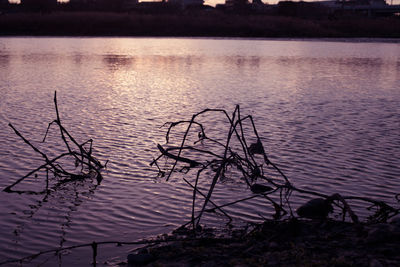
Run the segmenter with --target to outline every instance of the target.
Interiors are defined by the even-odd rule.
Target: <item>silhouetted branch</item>
[[[220,210],[229,220],[229,224],[232,220],[232,219],[224,210],[223,211],[221,206],[219,206],[212,201],[210,199],[210,203],[216,207],[213,209],[217,209]],[[182,179],[197,192],[202,196],[205,198],[207,197],[196,187],[198,186],[194,186],[188,181],[184,178]],[[194,223],[194,216],[192,219]],[[195,199],[194,197],[193,199]]]
[[[189,163],[190,165],[190,167],[195,167],[199,165],[201,165],[202,164],[193,160],[178,156],[176,156],[170,153],[166,150],[160,145],[158,143],[157,147],[164,156],[171,158],[176,160],[176,162],[180,161],[182,162]],[[180,148],[180,151],[184,149],[182,148]]]
[[[90,177],[93,178],[95,172],[95,177],[99,184],[102,178],[100,170],[106,166],[101,164],[97,159],[92,156],[92,146],[93,140],[91,139],[81,144],[78,143],[74,138],[64,127],[61,123],[57,100],[57,95],[55,91],[54,96],[54,102],[56,113],[56,118],[54,121],[50,122],[47,128],[42,142],[45,142],[49,132],[50,127],[55,124],[58,126],[61,138],[68,151],[57,156],[51,159],[45,153],[35,146],[29,141],[9,122],[9,126],[13,129],[14,133],[18,136],[29,146],[44,159],[45,163],[33,170],[4,189],[5,192],[11,192],[22,193],[25,191],[12,190],[13,187],[32,175],[44,169],[53,173],[54,177],[61,177],[66,179],[58,183],[63,183],[76,180],[83,179]],[[60,160],[71,155],[74,159],[75,167],[81,166],[80,172],[71,172],[66,170],[62,165],[58,163]],[[87,151],[84,146],[89,143],[89,150]],[[48,174],[46,180],[46,190],[48,187]],[[69,141],[74,145],[77,149],[73,149]],[[42,193],[41,191],[36,193]]]
[[[350,196],[343,196],[339,194],[328,195],[318,192],[295,187],[277,164],[270,161],[257,130],[252,116],[249,115],[242,117],[240,111],[240,107],[236,106],[231,116],[224,109],[206,109],[193,115],[191,119],[168,123],[166,138],[167,144],[170,140],[170,133],[177,125],[187,125],[181,136],[180,146],[164,149],[159,143],[157,146],[161,153],[151,164],[155,164],[163,177],[168,172],[167,181],[174,172],[178,164],[188,164],[182,168],[188,171],[197,168],[194,185],[185,178],[182,179],[193,189],[192,210],[192,220],[193,228],[197,228],[204,211],[210,211],[221,210],[221,208],[254,198],[257,196],[261,196],[271,203],[275,211],[273,219],[280,219],[288,213],[291,218],[295,216],[292,209],[291,200],[292,191],[311,196],[320,197],[309,203],[311,210],[317,209],[318,215],[310,213],[310,217],[326,217],[333,209],[332,204],[341,209],[344,221],[347,213],[354,223],[359,224],[358,217],[350,206],[347,200],[357,200],[373,204],[369,209],[376,208],[375,214],[370,216],[370,220],[383,221],[399,213],[400,209],[395,208],[384,202],[362,197]],[[237,200],[218,206],[212,200],[213,191],[218,181],[224,178],[229,169],[235,175],[240,173],[248,188],[257,195]],[[225,134],[226,139],[224,144],[211,137],[207,132],[204,122],[199,117],[206,113],[222,114],[228,124],[228,130]],[[207,194],[201,193],[197,187],[199,180],[203,178],[211,180]],[[204,197],[203,204],[197,215],[195,214],[196,192]],[[162,169],[157,163],[161,158],[172,159],[174,163]],[[194,136],[192,125],[200,126],[197,140],[188,140]],[[279,203],[268,196],[279,192]],[[208,203],[213,204],[214,208],[206,209]],[[263,181],[266,185],[256,183],[258,179]],[[201,147],[196,146],[201,140]],[[322,205],[316,209],[315,204]],[[398,194],[395,198],[400,202]],[[250,143],[249,139],[257,141]],[[225,216],[231,217],[224,211]],[[191,141],[194,145],[187,145]],[[276,179],[270,176],[279,176]],[[261,155],[262,160],[256,156]],[[184,151],[186,156],[181,156]],[[301,214],[309,214],[307,211]],[[210,172],[215,174],[210,176]],[[327,210],[318,210],[322,208]]]

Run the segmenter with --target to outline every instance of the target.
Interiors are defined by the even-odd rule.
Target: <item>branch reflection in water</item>
[[[36,168],[4,189],[3,192],[31,195],[43,195],[43,198],[39,200],[34,204],[29,205],[29,210],[24,210],[19,222],[13,232],[15,236],[15,244],[22,243],[22,234],[27,223],[33,223],[35,214],[40,211],[43,206],[47,206],[47,211],[56,212],[62,220],[58,222],[60,226],[59,235],[59,249],[55,254],[45,259],[43,263],[47,262],[52,257],[57,256],[60,266],[61,264],[62,254],[69,254],[63,248],[66,238],[67,230],[71,222],[71,215],[82,203],[84,198],[90,197],[102,180],[101,169],[105,168],[106,164],[102,165],[92,154],[92,138],[80,145],[67,130],[62,126],[58,108],[56,91],[54,97],[55,110],[57,118],[51,122],[49,124],[42,142],[45,143],[47,137],[50,129],[53,124],[57,125],[60,131],[61,138],[68,152],[62,153],[55,157],[51,158],[46,152],[46,148],[40,148],[27,139],[9,122],[9,125],[17,136],[18,136],[39,155],[44,159],[45,163]],[[45,183],[45,188],[41,190],[32,190],[32,187],[36,188],[40,186],[31,182],[37,182],[38,177],[46,176]],[[22,182],[26,183],[22,189],[12,189]],[[35,258],[35,255],[25,258],[29,260]],[[90,148],[86,148],[87,144]]]

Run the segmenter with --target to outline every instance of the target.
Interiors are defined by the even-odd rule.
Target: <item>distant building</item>
[[[113,11],[119,11],[128,10],[134,8],[134,6],[138,4],[138,0],[69,0],[69,5],[72,9],[73,10],[90,10]]]
[[[97,1],[95,0],[69,0],[69,3],[72,4],[81,5],[85,5],[89,4],[94,3]]]
[[[245,6],[249,4],[249,1],[247,0],[226,0],[225,3],[226,6],[229,7],[234,6],[236,7]]]
[[[8,1],[9,0],[0,0],[0,15],[4,13],[3,12],[7,11],[10,7],[10,5]]]
[[[386,6],[387,4],[385,0],[345,0],[347,1],[342,0],[339,0],[335,1],[317,1],[313,3],[318,3],[324,6],[330,7],[333,8],[341,6],[353,6],[358,5],[363,6],[361,5],[380,6]]]
[[[124,0],[123,5],[123,9],[128,9],[128,10],[133,8],[138,4],[138,0]]]
[[[398,13],[400,9],[400,5],[398,6],[388,5],[385,0],[338,0],[336,1],[324,1],[312,2],[322,6],[329,9],[331,14],[335,15],[360,15],[372,17],[381,16],[389,16]]]
[[[53,9],[57,6],[57,0],[21,0],[21,5],[25,10],[32,11],[49,11]]]
[[[57,0],[21,0],[21,4],[24,5],[50,5],[57,4]]]
[[[71,10],[90,10],[94,8],[96,4],[96,0],[69,0],[68,5]]]
[[[140,13],[153,14],[168,14],[175,13],[180,11],[178,7],[174,4],[168,3],[164,1],[142,1],[133,6],[135,7],[126,9],[127,10],[133,10]]]
[[[174,5],[177,5],[183,8],[194,7],[198,7],[203,6],[204,2],[204,0],[168,0],[167,2]]]

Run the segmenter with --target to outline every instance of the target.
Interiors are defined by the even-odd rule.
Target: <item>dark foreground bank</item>
[[[345,17],[338,19],[311,19],[264,15],[245,15],[218,13],[168,14],[105,13],[94,12],[57,12],[48,14],[32,13],[13,13],[0,15],[0,36],[16,36],[20,35],[27,36],[178,36],[187,37],[191,36],[226,37],[304,37],[315,38],[319,37],[336,38],[362,37],[371,38],[400,38],[400,16],[381,18],[355,17]]]
[[[155,266],[300,266],[398,266],[400,262],[400,218],[389,223],[355,225],[351,223],[332,221],[327,222],[294,220],[282,222],[268,221],[247,233],[236,231],[231,238],[213,238],[212,233],[205,231],[202,238],[195,240],[173,242],[158,247],[146,248],[128,256],[129,266],[138,266],[142,265]],[[175,236],[180,234],[175,232]]]

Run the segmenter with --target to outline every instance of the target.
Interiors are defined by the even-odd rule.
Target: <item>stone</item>
[[[253,155],[258,154],[263,155],[265,153],[264,150],[264,149],[261,142],[259,141],[256,142],[258,143],[252,143],[249,148],[248,151]]]
[[[138,254],[148,254],[149,252],[150,251],[146,248],[142,248],[138,250]]]
[[[155,257],[151,254],[129,254],[127,258],[128,259],[128,263],[129,265],[138,266],[147,264],[155,260]]]
[[[270,242],[269,245],[269,249],[271,250],[275,250],[279,248],[279,245],[275,242]]]
[[[258,194],[273,190],[273,188],[272,187],[260,184],[252,184],[250,188],[253,193],[257,193]]]
[[[369,267],[383,267],[383,266],[380,262],[379,260],[375,259],[371,259],[369,263]]]
[[[299,216],[304,218],[315,219],[322,219],[327,217],[329,213],[333,211],[332,205],[331,205],[330,201],[327,200],[322,198],[316,198],[309,201],[303,205],[299,207],[296,211]]]
[[[388,241],[392,238],[392,232],[389,225],[387,224],[381,223],[383,224],[377,224],[372,227],[368,232],[368,237],[367,235],[366,242],[369,243],[380,243]]]
[[[395,216],[390,219],[389,222],[391,224],[394,226],[395,226],[396,229],[400,229],[400,214],[399,214]]]

